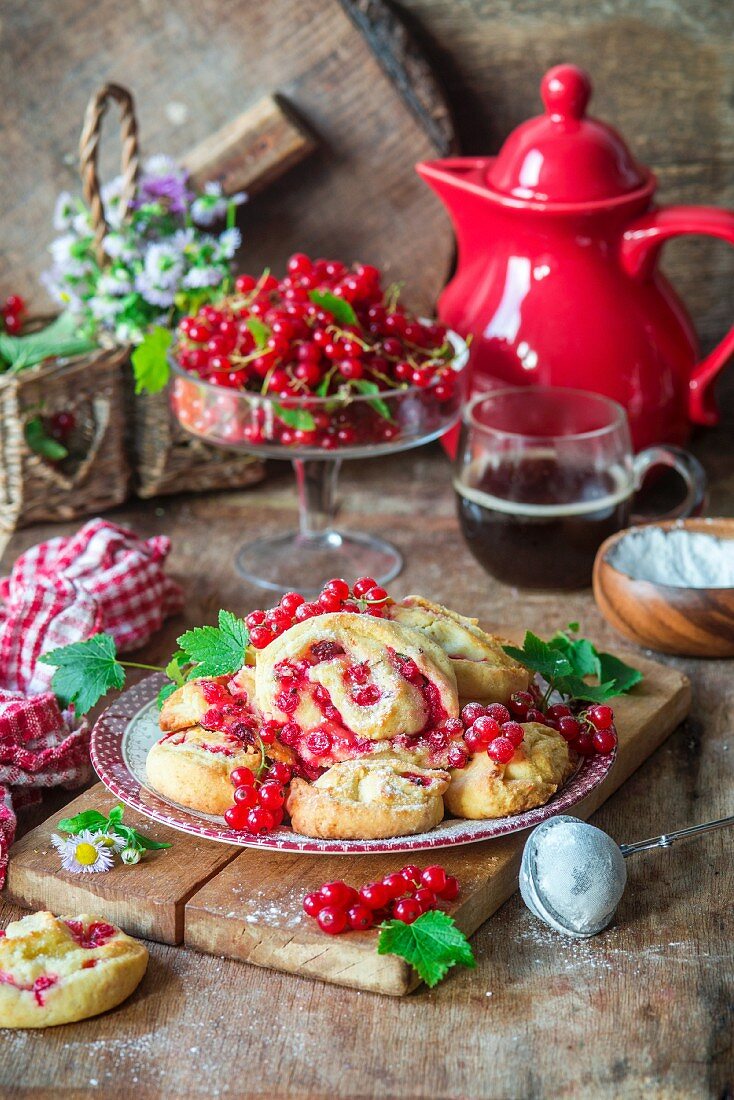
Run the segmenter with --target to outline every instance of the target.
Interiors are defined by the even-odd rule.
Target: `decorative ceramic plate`
[[[158,673],[145,679],[124,693],[97,721],[91,736],[91,759],[98,776],[111,792],[138,812],[173,828],[209,839],[238,846],[318,853],[362,853],[403,852],[455,846],[494,838],[533,827],[555,814],[565,813],[588,796],[606,777],[614,762],[614,755],[592,757],[583,760],[576,772],[543,807],[500,819],[476,821],[448,818],[429,832],[407,837],[377,840],[329,840],[305,837],[286,827],[256,836],[235,832],[227,827],[223,819],[189,810],[155,793],[147,784],[145,766],[148,751],[161,735],[158,725],[157,693],[167,679]]]

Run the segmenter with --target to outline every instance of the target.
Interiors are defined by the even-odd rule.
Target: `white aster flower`
[[[169,242],[152,243],[148,248],[145,255],[145,275],[147,280],[154,287],[167,290],[175,287],[178,283],[183,270],[183,260],[179,250]]]
[[[151,157],[147,158],[144,164],[144,171],[146,175],[156,177],[181,174],[181,170],[174,160],[170,157],[162,154],[158,154]]]
[[[143,340],[145,334],[141,328],[128,322],[122,322],[115,327],[115,334],[117,341],[121,344],[130,344],[139,345]]]
[[[94,833],[88,829],[76,835],[63,837],[53,834],[51,839],[53,845],[60,854],[63,869],[75,873],[89,873],[109,871],[114,862],[113,847],[110,843],[110,838],[104,834]]]
[[[189,289],[196,289],[220,286],[223,278],[223,273],[219,268],[212,266],[206,266],[204,267],[195,267],[189,270],[182,280],[183,285]]]
[[[217,246],[215,250],[215,258],[220,259],[231,259],[235,254],[242,242],[242,236],[239,228],[233,227],[222,232],[218,240]]]
[[[87,305],[93,316],[98,320],[102,322],[109,322],[114,320],[123,307],[123,303],[118,299],[95,296],[90,297],[87,301]]]
[[[221,182],[213,181],[205,184],[203,193],[195,198],[191,206],[191,218],[197,225],[209,226],[226,215],[228,200],[223,196]]]
[[[53,227],[59,231],[71,228],[76,211],[76,207],[72,195],[65,191],[60,193],[56,201],[53,217]]]
[[[134,284],[128,273],[123,269],[114,269],[102,273],[98,281],[97,288],[97,292],[101,295],[120,296],[128,294],[132,292],[134,288]]]
[[[80,237],[84,237],[89,236],[92,232],[91,222],[89,214],[86,210],[75,214],[72,220],[71,225],[74,232]]]

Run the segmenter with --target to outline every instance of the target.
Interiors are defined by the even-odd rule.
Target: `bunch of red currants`
[[[362,613],[377,617],[383,617],[385,605],[389,602],[389,595],[372,577],[359,577],[352,587],[344,579],[336,578],[327,582],[318,597],[313,601],[306,601],[303,596],[295,592],[284,593],[278,606],[267,611],[256,609],[248,615],[245,621],[250,634],[250,641],[255,649],[262,649],[294,624],[319,615],[335,612]]]
[[[10,294],[0,308],[0,312],[5,330],[9,335],[17,335],[21,333],[25,315],[27,311],[25,300],[19,295],[15,294]]]
[[[326,883],[316,892],[306,894],[302,906],[308,916],[315,918],[322,931],[332,935],[354,930],[365,931],[385,920],[396,919],[410,925],[424,913],[439,907],[441,901],[455,901],[460,891],[459,881],[438,864],[422,869],[414,865],[407,865],[399,871],[387,875],[380,881],[367,883],[357,890],[341,880]]]

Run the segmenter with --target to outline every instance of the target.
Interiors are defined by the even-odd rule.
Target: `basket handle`
[[[102,266],[104,262],[103,242],[108,230],[104,212],[97,169],[97,157],[102,121],[110,100],[115,100],[120,108],[123,186],[121,202],[121,218],[125,217],[135,194],[139,172],[138,128],[133,98],[130,92],[122,86],[112,83],[106,83],[92,96],[87,107],[79,147],[83,194],[90,210],[95,240],[95,249],[98,263]]]

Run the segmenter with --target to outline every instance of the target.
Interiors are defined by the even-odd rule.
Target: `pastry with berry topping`
[[[283,725],[278,737],[309,765],[327,767],[341,760],[363,756],[397,737],[412,737],[426,732],[459,713],[456,680],[451,664],[439,646],[429,638],[399,624],[365,615],[336,612],[309,618],[288,629],[258,653],[256,669],[256,701],[260,710]]]
[[[150,748],[146,761],[146,772],[148,783],[160,795],[178,804],[205,814],[222,815],[232,805],[232,788],[229,775],[236,769],[247,768],[254,772],[260,764],[261,756],[259,749],[232,733],[220,730],[206,730],[200,724],[169,733]]]
[[[389,618],[403,625],[419,630],[440,646],[449,657],[456,676],[459,696],[463,700],[506,703],[514,692],[527,689],[531,676],[527,669],[504,653],[502,646],[507,643],[505,639],[487,633],[479,627],[477,619],[466,617],[450,609],[417,595],[409,595],[399,602],[390,604],[387,613]]]
[[[336,764],[327,770],[312,785],[299,778],[293,780],[286,805],[296,831],[306,836],[345,839],[376,839],[412,835],[432,829],[444,818],[443,796],[449,785],[449,775],[445,771],[424,769],[407,765],[401,760],[385,754]]]
[[[203,677],[192,679],[171,693],[162,705],[159,717],[160,729],[166,733],[186,729],[198,724],[210,708],[250,704],[254,699],[254,667],[244,666],[235,676]]]
[[[10,924],[0,936],[0,1028],[39,1028],[79,1021],[114,1008],[131,995],[142,979],[148,963],[147,949],[113,925],[97,917],[84,914],[74,918],[57,917],[50,912],[37,912]]]
[[[497,742],[490,743],[488,751],[482,747],[472,757],[465,768],[451,772],[451,782],[445,796],[446,810],[453,816],[470,819],[493,819],[523,812],[545,804],[574,770],[567,743],[557,731],[539,723],[522,723],[523,739],[516,747],[508,741],[508,758],[504,763],[491,755]],[[503,742],[507,739],[502,737],[497,739]]]

